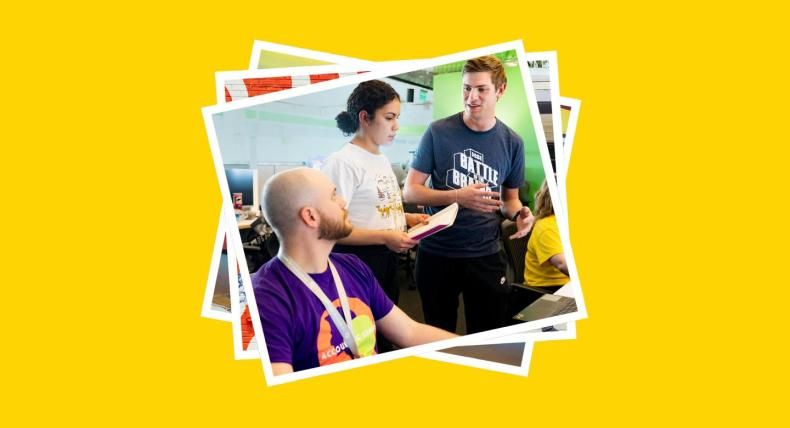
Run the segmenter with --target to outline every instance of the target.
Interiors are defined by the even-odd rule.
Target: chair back
[[[527,245],[530,234],[521,238],[511,240],[509,237],[517,232],[517,226],[515,222],[508,220],[504,220],[501,224],[501,237],[507,258],[508,264],[508,276],[512,275],[512,278],[507,278],[510,283],[523,283],[525,266],[525,258],[527,250]]]

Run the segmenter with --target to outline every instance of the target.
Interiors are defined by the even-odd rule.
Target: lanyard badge
[[[281,252],[278,257],[289,270],[319,299],[327,311],[332,321],[339,332],[355,358],[360,358],[360,354],[357,342],[352,330],[352,321],[348,299],[341,280],[334,265],[331,260],[328,260],[329,267],[336,287],[343,312],[344,319],[340,314],[326,295],[320,288],[317,283],[292,260]]]

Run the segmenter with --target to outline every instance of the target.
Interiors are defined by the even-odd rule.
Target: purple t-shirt
[[[352,354],[321,302],[277,257],[264,264],[252,277],[253,289],[271,364],[280,362],[291,364],[296,371],[322,366],[352,359]],[[375,354],[375,322],[390,313],[394,305],[384,292],[367,266],[354,255],[331,253],[330,258],[337,270],[349,300],[353,328],[361,354],[366,355]],[[342,315],[342,310],[331,271],[328,267],[323,273],[310,275]]]

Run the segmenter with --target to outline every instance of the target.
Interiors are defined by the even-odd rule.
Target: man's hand
[[[486,213],[496,212],[503,204],[500,198],[500,193],[482,190],[488,186],[483,183],[475,183],[460,189],[450,191],[456,193],[456,200],[460,206]]]
[[[535,222],[535,218],[531,211],[527,206],[523,206],[518,213],[518,217],[516,218],[517,232],[510,236],[509,239],[516,239],[524,237],[532,228]]]
[[[430,216],[426,214],[408,213],[405,214],[407,225],[408,227],[412,227],[419,224],[427,224]]]
[[[386,232],[387,234],[385,237],[385,245],[392,251],[398,253],[402,253],[413,247],[418,244],[418,241],[412,239],[404,232],[395,231]]]

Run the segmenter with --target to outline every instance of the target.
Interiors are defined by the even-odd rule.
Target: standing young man
[[[459,294],[463,293],[467,330],[470,334],[506,326],[508,285],[505,278],[506,262],[501,253],[499,213],[517,222],[518,232],[509,238],[524,237],[534,224],[534,218],[528,207],[523,207],[518,197],[518,188],[524,183],[524,152],[522,138],[495,117],[496,104],[506,90],[506,76],[501,62],[493,55],[468,60],[462,69],[464,111],[432,123],[423,136],[407,177],[404,193],[404,201],[427,206],[430,215],[457,201],[460,207],[454,226],[422,240],[418,249],[416,275],[426,323],[455,332]]]

